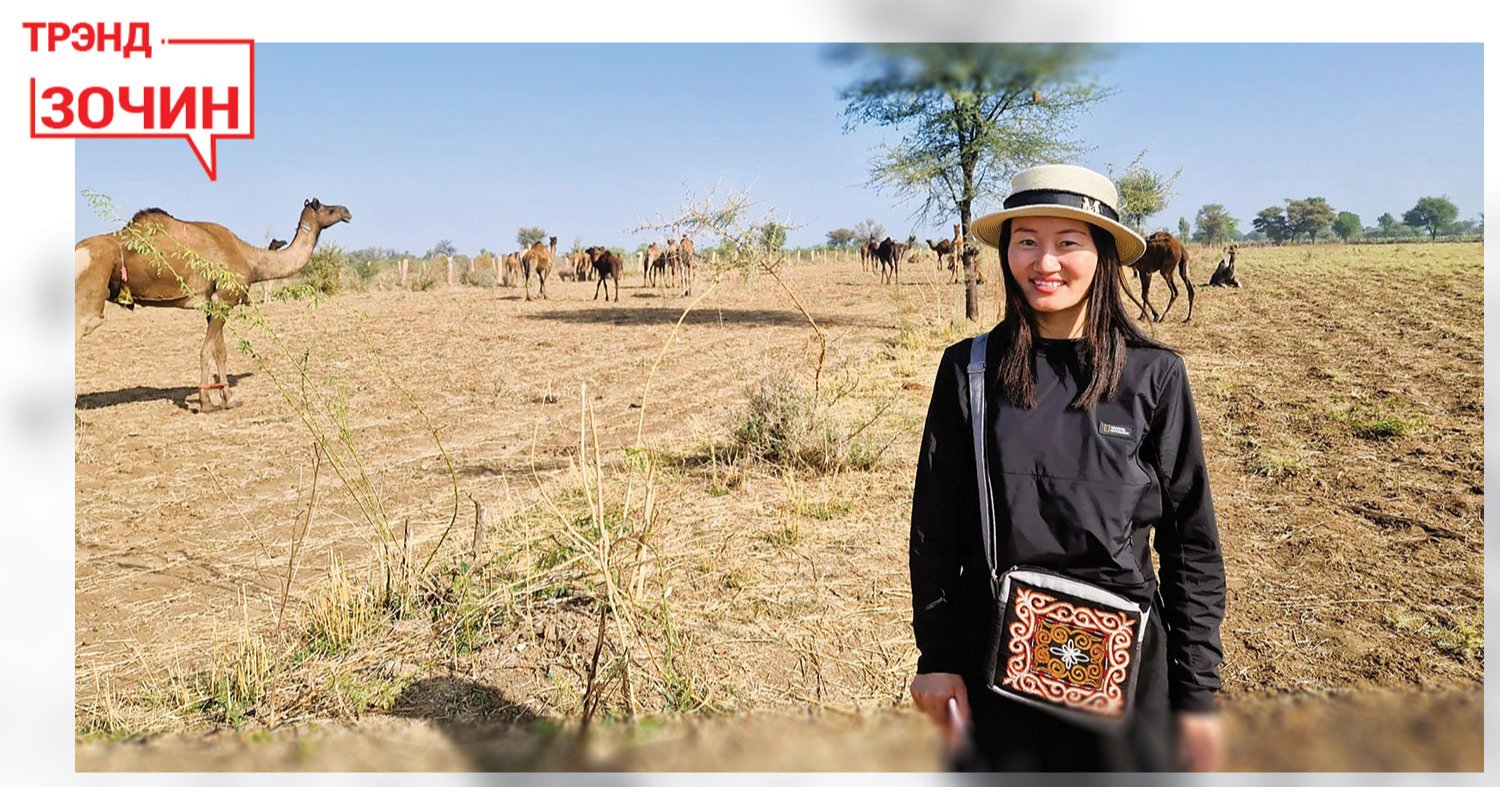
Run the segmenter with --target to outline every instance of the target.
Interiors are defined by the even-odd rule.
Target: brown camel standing
[[[532,300],[529,287],[531,274],[534,269],[539,280],[539,293],[541,298],[546,299],[545,284],[547,277],[551,270],[557,243],[557,237],[552,235],[549,239],[549,246],[544,247],[540,241],[535,242],[521,257],[521,267],[525,290],[525,300]]]
[[[663,267],[661,273],[656,280],[657,284],[675,285],[679,268],[679,256],[676,238],[668,238],[662,261]]]
[[[502,286],[509,288],[513,288],[520,273],[520,254],[513,252],[504,256],[502,263]]]
[[[928,239],[926,242],[930,249],[934,251],[936,256],[937,270],[942,271],[944,260],[947,259],[950,270],[954,267],[952,261],[955,251],[951,240],[947,239],[937,242]]]
[[[881,244],[873,239],[870,239],[860,247],[861,270],[870,271],[877,258],[877,253],[880,245]]]
[[[121,231],[86,238],[75,245],[75,336],[80,339],[102,324],[106,300],[130,307],[208,308],[207,330],[200,354],[200,411],[217,409],[212,393],[217,392],[223,408],[230,407],[226,369],[227,355],[222,333],[225,323],[225,308],[248,302],[250,284],[292,276],[308,264],[321,231],[336,223],[351,221],[351,213],[343,206],[322,204],[316,199],[306,200],[299,216],[298,228],[289,246],[279,250],[259,248],[246,243],[223,226],[208,222],[182,221],[155,207],[137,212]],[[209,372],[211,359],[217,373]]]
[[[696,258],[694,244],[690,237],[684,235],[677,244],[677,262],[684,288],[682,295],[690,295],[693,282]]]
[[[623,259],[616,253],[603,247],[594,246],[587,249],[588,254],[597,273],[598,277],[594,299],[598,299],[600,286],[604,289],[605,300],[609,301],[609,292],[608,279],[613,279],[615,287],[615,301],[619,302],[619,279],[624,266]]]
[[[659,263],[664,267],[665,262],[663,249],[661,245],[653,241],[646,250],[643,266],[643,287],[650,287],[655,279],[654,274]]]
[[[1147,308],[1156,322],[1162,322],[1179,294],[1174,275],[1180,274],[1188,292],[1188,312],[1183,322],[1191,321],[1195,291],[1189,276],[1189,255],[1182,243],[1169,232],[1160,231],[1151,234],[1147,239],[1147,249],[1140,258],[1129,266],[1135,270],[1141,286],[1141,300],[1135,304],[1141,307],[1140,320],[1145,320]],[[1160,272],[1170,292],[1168,303],[1159,315],[1149,303],[1149,283],[1153,274]],[[1126,287],[1126,292],[1135,303],[1134,295]]]

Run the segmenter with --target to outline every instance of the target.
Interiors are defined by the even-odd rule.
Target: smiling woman
[[[1086,298],[1098,267],[1099,253],[1087,223],[1075,219],[1027,216],[1016,219],[1009,228],[1008,263],[1010,277],[1022,284],[1023,294],[1034,311],[1040,335],[1045,338],[1075,338],[1082,335],[1087,309]]]
[[[1139,331],[1120,305],[1120,269],[1143,252],[1145,241],[1117,221],[1115,187],[1106,177],[1080,167],[1053,164],[1020,172],[1003,210],[974,221],[973,233],[1000,252],[1006,302],[1005,319],[989,333],[948,347],[940,366],[927,416],[913,495],[910,558],[914,635],[921,654],[911,689],[916,705],[942,726],[972,730],[972,746],[955,750],[954,768],[991,770],[1215,770],[1221,765],[1221,731],[1215,709],[1224,593],[1224,570],[1196,413],[1181,357]],[[1149,555],[1153,543],[1162,569],[1159,584]]]

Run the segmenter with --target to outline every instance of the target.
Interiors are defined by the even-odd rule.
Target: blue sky
[[[911,206],[867,186],[868,161],[880,144],[898,140],[897,131],[868,127],[844,134],[838,91],[853,75],[816,45],[618,44],[465,45],[263,44],[258,46],[256,140],[219,142],[219,181],[210,183],[183,140],[81,140],[76,143],[76,186],[106,193],[122,215],[156,205],[182,218],[218,221],[253,243],[290,234],[303,198],[348,205],[355,219],[324,237],[347,248],[382,246],[422,253],[444,238],[466,253],[514,247],[517,226],[543,226],[568,247],[574,241],[632,247],[650,238],[625,231],[657,213],[671,214],[691,190],[752,188],[753,196],[805,227],[790,234],[791,244],[821,243],[827,230],[875,217],[894,236],[944,237],[949,219],[930,227],[914,225]],[[1476,44],[1118,44],[1093,70],[1098,81],[1118,91],[1080,121],[1075,136],[1094,148],[1077,163],[1121,168],[1148,146],[1147,166],[1168,171],[1183,168],[1175,200],[1149,224],[1170,228],[1208,202],[1223,203],[1246,231],[1256,211],[1290,197],[1325,196],[1337,209],[1357,212],[1368,226],[1384,211],[1398,216],[1424,195],[1447,195],[1469,219],[1482,209],[1482,48]],[[114,229],[80,197],[75,211],[77,237]]]

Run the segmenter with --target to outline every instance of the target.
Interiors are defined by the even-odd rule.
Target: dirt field
[[[666,349],[642,409],[644,383],[687,299],[642,287],[638,270],[627,277],[619,304],[592,301],[593,282],[552,282],[549,301],[524,302],[516,289],[347,292],[319,305],[270,302],[261,311],[280,339],[241,326],[261,362],[231,348],[236,410],[195,414],[202,317],[192,311],[115,309],[77,349],[76,648],[79,770],[433,769],[929,769],[939,764],[931,733],[904,708],[913,663],[905,556],[913,459],[939,351],[970,329],[946,325],[962,298],[927,257],[884,288],[853,259],[792,267],[785,278],[831,341],[820,395],[860,458],[823,472],[725,454],[758,380],[811,384],[820,344],[786,293],[770,280],[727,278],[701,302]],[[1245,290],[1199,288],[1192,325],[1180,299],[1157,334],[1185,353],[1202,423],[1230,581],[1223,672],[1236,769],[1474,770],[1482,767],[1482,248],[1474,244],[1246,249],[1237,261]],[[307,646],[329,608],[348,624],[365,588],[389,587],[392,548],[420,563],[442,541],[419,605],[361,622],[339,648]],[[232,702],[202,700],[248,674],[260,682]],[[582,750],[567,742],[591,702],[596,734]],[[314,429],[330,449],[314,497]],[[594,415],[586,449],[579,473],[581,400]],[[1206,281],[1218,256],[1197,249],[1194,280]],[[474,501],[484,506],[487,526],[475,546]],[[588,571],[598,546],[608,569]],[[295,537],[315,496],[306,537]]]

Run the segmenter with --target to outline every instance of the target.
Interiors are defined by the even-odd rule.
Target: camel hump
[[[132,223],[137,223],[145,221],[155,216],[170,218],[175,218],[163,209],[156,207],[148,207],[137,212],[133,215],[130,221]]]

